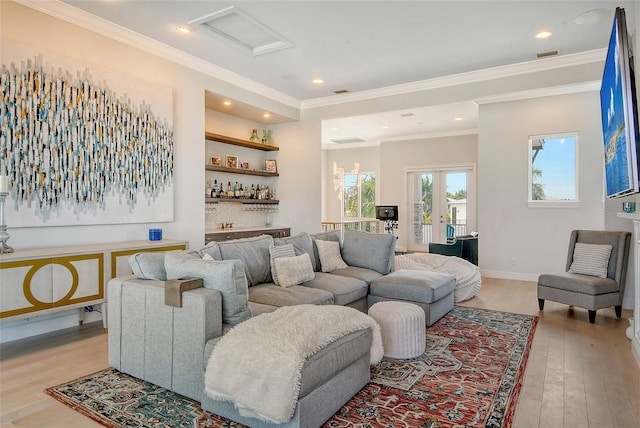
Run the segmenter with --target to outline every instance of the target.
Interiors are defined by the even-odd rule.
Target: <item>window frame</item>
[[[527,159],[528,165],[527,174],[527,205],[531,208],[572,208],[579,207],[579,142],[579,132],[566,132],[564,133],[556,133],[533,135],[528,136],[528,144]],[[564,200],[536,200],[532,199],[533,187],[533,141],[541,139],[560,139],[569,137],[574,139],[574,184],[575,198]]]
[[[374,183],[374,187],[376,183],[376,172],[358,172],[356,173],[344,173],[342,180],[342,205],[341,214],[343,219],[354,219],[352,220],[362,219],[375,220],[375,215],[372,217],[362,217],[362,182],[363,176],[368,176],[373,177]],[[357,212],[355,217],[347,216],[345,211],[346,193],[347,186],[345,184],[345,180],[347,176],[357,175],[356,185],[355,186],[357,190]],[[375,193],[375,186],[374,191]]]

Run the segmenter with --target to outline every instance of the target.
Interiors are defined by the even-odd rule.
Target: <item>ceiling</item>
[[[629,33],[634,33],[635,1],[563,1],[485,0],[409,1],[199,1],[79,0],[61,0],[66,3],[251,80],[282,95],[283,99],[301,102],[327,98],[339,103],[340,90],[356,93],[446,76],[537,60],[537,54],[558,51],[559,56],[606,48],[616,5],[626,8]],[[335,138],[360,137],[368,143],[416,135],[461,132],[477,128],[477,107],[470,102],[459,104],[391,112],[372,116],[326,121],[323,125],[323,143]],[[232,6],[235,12],[266,27],[266,35],[255,36],[258,45],[262,40],[257,37],[281,36],[291,47],[257,55],[249,49],[215,33],[193,21]],[[575,18],[601,8],[598,22],[577,24]],[[176,25],[191,23],[193,31],[187,35],[177,31]],[[538,40],[533,36],[543,29],[554,33],[548,39]],[[241,29],[240,35],[253,35],[253,28],[231,25]],[[311,83],[314,78],[324,79],[322,84]]]

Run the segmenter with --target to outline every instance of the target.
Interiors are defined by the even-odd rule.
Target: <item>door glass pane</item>
[[[433,193],[433,175],[429,173],[425,173],[416,175],[415,180],[416,188],[414,193],[415,197],[413,211],[413,244],[426,245],[431,241],[432,237]]]
[[[358,213],[358,203],[357,180],[357,174],[344,174],[343,195],[343,211],[344,217],[357,217]]]
[[[449,238],[456,236],[467,235],[467,172],[448,172],[446,175],[447,203],[446,224],[451,225],[453,229],[449,228],[449,233],[445,234]],[[450,236],[452,231],[453,236]]]
[[[361,176],[361,217],[366,218],[375,218],[375,175],[370,173],[363,173]]]

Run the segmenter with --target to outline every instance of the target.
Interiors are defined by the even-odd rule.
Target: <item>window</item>
[[[555,134],[553,135],[531,136],[529,140],[529,155],[528,200],[529,206],[556,206],[563,207],[576,205],[578,201],[577,175],[578,171],[577,163],[578,143],[578,134]]]
[[[349,173],[345,173],[343,180],[343,213],[344,217],[355,218],[375,218],[375,174],[371,173],[363,173],[357,174]]]

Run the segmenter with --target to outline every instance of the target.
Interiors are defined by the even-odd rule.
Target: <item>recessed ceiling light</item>
[[[190,33],[194,30],[193,29],[191,26],[184,24],[180,24],[182,25],[177,25],[176,28],[179,32],[186,34]]]
[[[268,118],[272,117],[271,116],[271,114],[269,113],[264,113],[263,117]]]
[[[552,33],[553,32],[546,30],[544,30],[539,32],[535,35],[536,40],[537,39],[545,39],[551,37]]]
[[[330,129],[332,131],[337,131],[340,129],[335,127]]]
[[[455,117],[454,120],[457,121],[462,121],[463,119],[463,117]]]
[[[229,101],[225,101],[222,103],[226,106],[230,106],[231,104],[231,102]]]
[[[324,80],[320,78],[316,78],[311,81],[315,84],[320,84],[324,83]]]
[[[389,126],[385,126],[387,125],[380,127],[383,129],[389,129]]]

